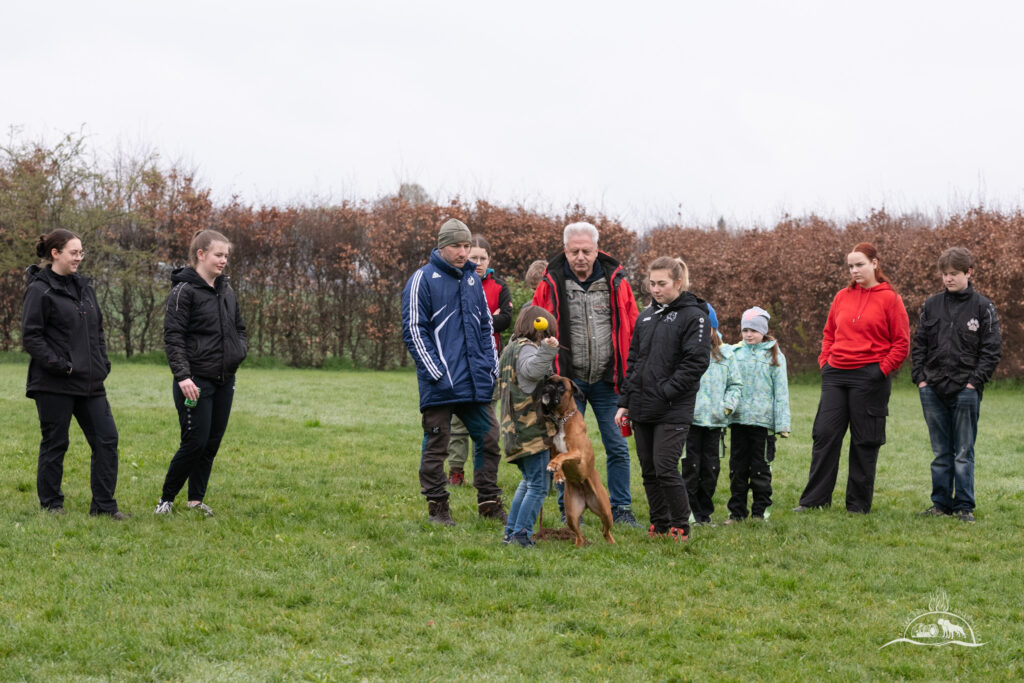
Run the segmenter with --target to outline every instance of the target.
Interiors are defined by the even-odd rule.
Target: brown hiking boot
[[[492,501],[482,501],[478,503],[478,513],[481,518],[490,519],[495,519],[499,520],[503,523],[507,523],[507,513],[504,508],[500,497]]]
[[[428,500],[428,513],[429,511],[428,522],[446,526],[455,526],[456,524],[452,518],[450,512],[449,503],[447,499],[442,500]]]

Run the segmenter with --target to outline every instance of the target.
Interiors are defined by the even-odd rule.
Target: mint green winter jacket
[[[750,346],[742,341],[735,345],[733,358],[739,370],[743,383],[740,400],[730,418],[731,423],[766,427],[772,434],[790,431],[790,411],[786,360],[782,352],[778,353],[778,366],[771,365],[771,349],[776,343],[775,339]]]
[[[722,360],[716,360],[713,355],[709,366],[701,379],[700,387],[696,399],[693,424],[701,427],[718,428],[729,426],[729,419],[725,414],[725,409],[734,410],[739,401],[743,382],[735,358],[734,346],[727,344],[721,344]]]

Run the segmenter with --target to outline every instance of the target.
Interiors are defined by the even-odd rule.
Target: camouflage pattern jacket
[[[550,448],[552,438],[557,431],[555,425],[544,417],[540,402],[544,382],[537,382],[535,377],[550,373],[551,365],[558,350],[544,346],[540,346],[524,338],[514,338],[503,351],[499,362],[500,370],[499,382],[501,397],[501,413],[500,424],[506,460],[511,462],[521,458],[539,453]],[[535,387],[531,393],[525,393],[521,383],[524,370],[527,380],[526,385],[533,383]],[[527,353],[522,352],[529,346]]]

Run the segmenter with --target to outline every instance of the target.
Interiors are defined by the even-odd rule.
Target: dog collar
[[[560,418],[556,418],[555,421],[560,423],[563,425],[573,416],[578,412],[575,410],[574,411]]]

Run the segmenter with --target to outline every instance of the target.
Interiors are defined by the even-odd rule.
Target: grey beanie
[[[741,325],[741,329],[751,329],[764,335],[768,334],[770,315],[766,310],[756,306],[745,311],[742,316]]]
[[[462,221],[453,218],[445,222],[441,227],[438,237],[437,245],[439,249],[454,244],[462,242],[469,242],[473,239],[470,230]]]

